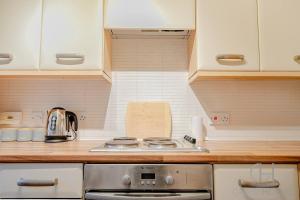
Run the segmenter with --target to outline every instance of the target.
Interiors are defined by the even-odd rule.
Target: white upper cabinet
[[[105,0],[105,28],[110,29],[195,29],[195,0]]]
[[[0,0],[0,70],[21,70],[34,69],[38,68],[39,59],[39,55],[40,41],[42,0]]]
[[[197,55],[198,53],[197,60],[198,70],[227,71],[260,71],[259,64],[258,32],[257,15],[257,0],[197,0],[197,31],[196,35]]]
[[[41,57],[40,68],[48,70],[82,70],[97,69],[99,70],[103,68],[103,0],[44,0],[43,9],[42,32]]]
[[[260,39],[261,63],[261,67],[262,71],[300,71],[300,25],[299,27],[300,13],[299,9],[300,7],[300,0],[258,0],[259,10],[259,17]]]

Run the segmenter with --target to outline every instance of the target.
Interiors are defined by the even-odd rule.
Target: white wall
[[[187,77],[187,72],[186,41],[182,40],[144,40],[114,40],[113,45],[113,62],[114,70],[112,79],[113,83],[111,86],[103,81],[87,80],[0,80],[0,111],[24,111],[24,122],[21,126],[42,126],[31,119],[31,113],[38,111],[45,111],[55,106],[62,106],[69,110],[75,111],[79,115],[83,112],[86,116],[86,120],[80,121],[81,135],[84,137],[88,136],[93,137],[106,137],[121,136],[125,135],[125,129],[124,124],[127,105],[128,101],[166,101],[170,103],[172,111],[173,127],[173,136],[178,137],[188,133],[191,116],[201,114],[201,108],[197,99],[188,84]]]
[[[168,101],[171,105],[173,120],[173,136],[178,137],[188,133],[190,128],[190,117],[194,115],[201,115],[205,117],[204,107],[207,113],[222,111],[231,113],[231,125],[227,127],[208,127],[210,138],[235,139],[239,138],[254,139],[260,138],[269,139],[280,139],[285,138],[300,139],[300,81],[201,81],[190,86],[187,81],[187,48],[185,40],[164,40],[160,39],[128,40],[113,40],[113,84],[111,85],[103,81],[89,80],[0,80],[0,111],[24,111],[24,121],[22,126],[40,126],[45,124],[45,120],[38,123],[31,119],[31,112],[36,111],[44,112],[54,106],[62,106],[69,110],[75,111],[79,115],[83,113],[86,117],[85,121],[80,121],[80,125],[82,138],[93,137],[109,137],[125,135],[124,130],[124,119],[127,103],[131,101],[148,101],[153,100]]]

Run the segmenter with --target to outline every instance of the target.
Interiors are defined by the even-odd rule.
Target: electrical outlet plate
[[[42,125],[44,121],[44,115],[42,111],[33,111],[31,114],[31,119],[34,124],[38,125]]]
[[[210,114],[210,118],[212,123],[212,125],[229,125],[230,123],[230,113],[224,112],[214,112]]]
[[[80,111],[76,112],[78,119],[78,121],[85,121],[87,117],[86,112],[84,111]]]

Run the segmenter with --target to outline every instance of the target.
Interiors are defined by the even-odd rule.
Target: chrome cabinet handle
[[[3,64],[9,64],[13,59],[12,55],[11,54],[7,54],[3,53],[2,55],[0,52],[0,65]]]
[[[57,178],[53,180],[32,180],[20,178],[17,182],[17,185],[20,186],[36,187],[51,186],[56,186],[58,184],[58,180]]]
[[[238,185],[239,183],[240,187],[245,188],[278,188],[280,186],[280,182],[279,181],[275,179],[270,181],[260,181],[262,182],[255,181],[251,181],[241,180],[241,178],[238,182]]]
[[[85,59],[85,56],[80,54],[73,54],[63,53],[61,54],[56,54],[56,62],[57,64],[68,65],[74,65],[83,64]]]
[[[300,64],[300,55],[298,55],[294,57],[294,61],[299,64]]]
[[[210,200],[211,198],[211,194],[205,192],[201,193],[174,193],[170,194],[164,193],[139,193],[135,194],[129,193],[125,194],[121,193],[103,193],[93,192],[89,192],[85,194],[85,199],[90,200],[134,200],[132,199],[141,200]]]
[[[244,55],[232,54],[223,54],[225,55],[220,55],[216,56],[216,59],[219,64],[226,65],[241,65],[245,64],[245,59]]]

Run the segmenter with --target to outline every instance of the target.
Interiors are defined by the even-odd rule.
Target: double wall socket
[[[79,111],[74,113],[78,114],[77,115],[79,121],[85,121],[87,117],[86,112],[84,111]]]
[[[212,125],[229,125],[230,123],[230,114],[226,112],[214,112],[210,114],[210,118],[212,123]]]

